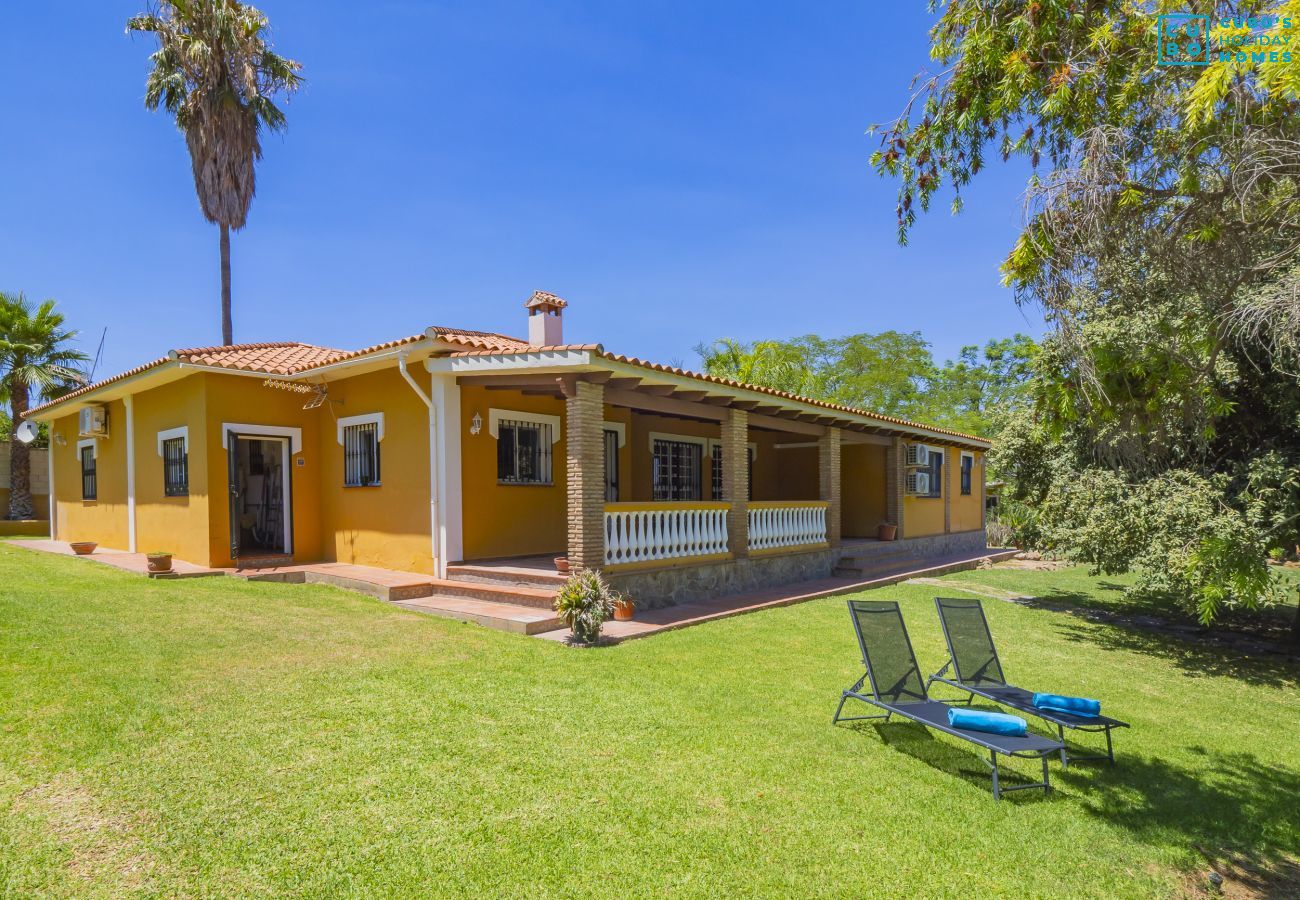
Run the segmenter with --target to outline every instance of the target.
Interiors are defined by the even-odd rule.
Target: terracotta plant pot
[[[616,601],[614,605],[614,619],[620,621],[627,621],[632,619],[635,607],[633,601],[624,599]]]
[[[149,573],[166,573],[172,571],[172,554],[168,553],[152,553],[147,555],[147,568]]]
[[[568,560],[566,556],[562,556],[554,558],[554,563],[557,573],[562,574],[568,574],[570,570]]]
[[[897,532],[897,526],[893,524],[882,523],[878,525],[878,539],[882,541],[895,541]]]
[[[97,547],[97,543],[93,541],[82,541],[80,542],[71,542],[70,547],[76,555],[89,555],[93,553]]]

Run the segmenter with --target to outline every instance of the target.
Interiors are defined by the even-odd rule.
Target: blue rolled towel
[[[1095,717],[1099,715],[1101,707],[1100,701],[1094,699],[1080,698],[1040,693],[1035,693],[1033,699],[1033,705],[1037,708],[1049,711],[1088,717]]]
[[[1026,735],[1027,725],[1025,720],[1017,716],[999,713],[967,709],[949,708],[948,713],[948,722],[951,727],[1004,735],[1021,736]]]

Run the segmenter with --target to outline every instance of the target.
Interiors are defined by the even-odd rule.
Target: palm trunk
[[[12,386],[11,397],[10,482],[10,495],[7,519],[29,519],[34,518],[33,502],[30,490],[30,451],[29,446],[17,439],[17,428],[28,408],[28,386],[18,381]]]
[[[220,226],[220,260],[221,282],[222,341],[224,345],[233,344],[233,331],[231,301],[230,240],[229,226],[223,222]]]

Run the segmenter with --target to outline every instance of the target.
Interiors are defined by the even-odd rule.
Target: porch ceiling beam
[[[825,433],[825,428],[821,426],[791,419],[774,417],[756,413],[750,413],[748,420],[751,426],[767,428],[776,431],[813,436],[820,436]]]
[[[607,388],[605,394],[605,402],[611,405],[646,411],[663,413],[721,422],[726,414],[716,407],[648,394],[641,391],[613,390]]]
[[[714,406],[725,407],[735,406],[737,408],[741,408],[740,404],[745,401],[736,401],[729,397],[723,396],[710,395],[702,397],[701,402]]]
[[[641,383],[642,379],[638,378],[624,377],[611,377],[606,383],[607,390],[629,390],[634,388]]]
[[[729,405],[734,408],[751,412],[755,411],[760,405],[758,401],[750,400],[731,400]]]
[[[677,389],[674,385],[666,384],[645,384],[643,383],[636,388],[636,392],[653,396],[666,397],[672,395]]]
[[[703,402],[707,396],[707,391],[685,391],[677,390],[672,395],[673,398],[683,400],[689,402]]]

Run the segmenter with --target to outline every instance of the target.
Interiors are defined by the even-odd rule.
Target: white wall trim
[[[648,437],[648,445],[651,453],[653,453],[656,440],[672,441],[700,445],[703,454],[708,456],[711,438],[660,432],[649,432]]]
[[[433,403],[437,430],[437,506],[438,529],[434,537],[437,548],[435,568],[438,577],[445,578],[448,562],[463,560],[461,441],[461,391],[454,375],[435,372],[431,378],[430,396]]]
[[[607,431],[614,431],[617,435],[617,445],[620,449],[625,447],[627,438],[627,428],[626,423],[618,422],[604,421],[602,424],[602,430]]]
[[[489,433],[494,439],[499,438],[499,425],[502,420],[511,420],[550,425],[552,429],[552,444],[558,443],[561,438],[561,417],[553,415],[494,408],[489,408],[488,427]]]
[[[134,406],[134,395],[128,395],[123,398],[125,413],[126,478],[128,530],[128,552],[133,553],[137,552],[136,504],[135,477]]]
[[[165,441],[172,440],[178,438],[184,438],[186,451],[188,454],[189,446],[189,439],[188,426],[180,426],[157,432],[157,452],[158,456],[162,457],[164,452],[163,447]]]
[[[221,431],[222,448],[228,450],[227,439],[229,432],[234,431],[237,435],[255,437],[259,436],[289,438],[291,453],[295,455],[302,452],[302,429],[298,427],[277,426],[222,422]]]
[[[344,431],[345,427],[369,424],[376,424],[376,439],[382,442],[385,436],[384,413],[379,411],[374,413],[362,414],[338,418],[336,422],[337,440],[339,445],[344,445]]]
[[[76,444],[77,452],[77,456],[78,464],[80,464],[82,454],[81,452],[84,448],[88,447],[92,449],[94,458],[98,459],[97,441],[95,438],[79,439]]]
[[[49,520],[51,532],[51,540],[58,540],[57,514],[58,510],[54,474],[54,453],[56,445],[52,434],[47,451],[47,463],[48,481],[47,485],[48,495],[47,499],[49,510]]]

